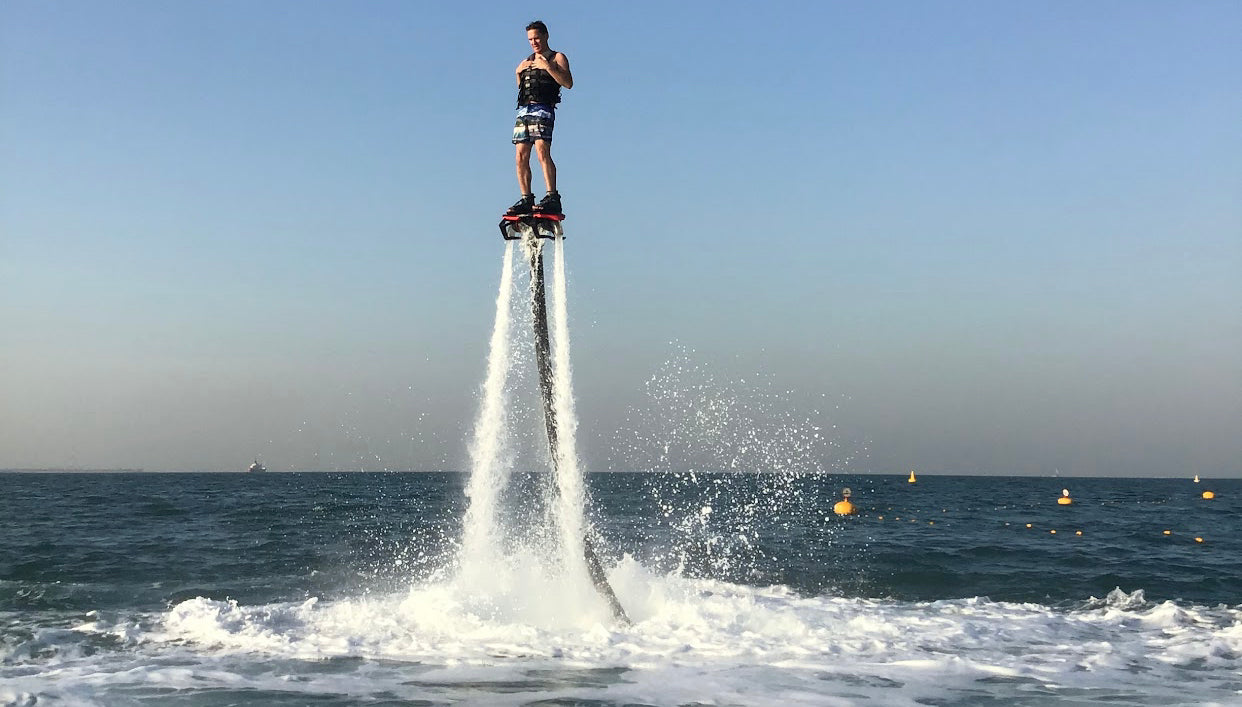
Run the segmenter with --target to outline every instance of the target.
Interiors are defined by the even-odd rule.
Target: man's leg
[[[550,140],[539,139],[535,141],[535,151],[540,162],[542,169],[543,175],[548,192],[553,193],[557,192],[556,179],[556,166],[550,154]],[[527,185],[530,186],[530,170],[528,164],[527,171]],[[529,144],[527,153],[529,157]]]
[[[516,144],[516,169],[521,195],[525,196],[532,194],[532,172],[530,164],[531,147],[531,143],[525,142]]]

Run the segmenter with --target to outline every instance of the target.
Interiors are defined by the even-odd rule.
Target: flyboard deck
[[[541,213],[537,212],[532,214],[503,215],[498,227],[504,240],[520,240],[526,233],[531,233],[538,238],[552,239],[563,236],[563,230],[560,223],[565,219],[565,214]]]
[[[542,244],[528,250],[532,292],[531,303],[535,336],[535,348],[540,387],[543,400],[544,418],[550,454],[554,467],[559,465],[559,450],[560,442],[555,403],[555,380],[551,354],[545,291],[545,285]],[[583,552],[589,574],[597,590],[609,606],[615,620],[629,626],[630,621],[609,583],[593,546],[588,528],[584,537]],[[555,220],[559,236],[559,221],[564,218],[561,214]],[[502,221],[502,233],[506,222]]]

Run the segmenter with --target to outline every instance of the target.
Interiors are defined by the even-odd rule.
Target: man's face
[[[546,49],[546,43],[547,35],[542,33],[535,29],[527,30],[528,41],[533,51],[536,53],[542,54]]]

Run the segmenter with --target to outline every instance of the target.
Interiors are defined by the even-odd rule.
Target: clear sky
[[[551,27],[550,47],[568,54],[576,81],[560,109],[555,145],[567,221],[574,368],[586,469],[625,467],[607,454],[630,408],[644,405],[644,383],[682,350],[731,379],[761,374],[800,397],[836,400],[826,418],[868,453],[848,461],[848,471],[1095,475],[1242,475],[1242,2],[696,2],[552,3],[538,15]],[[495,217],[517,197],[512,161],[513,66],[528,53],[523,26],[535,16],[512,3],[4,0],[0,19],[0,466],[239,470],[259,455],[273,470],[331,468],[463,469],[486,356],[502,247]]]

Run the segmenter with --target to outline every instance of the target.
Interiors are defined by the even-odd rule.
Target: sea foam
[[[628,628],[611,624],[605,608],[579,603],[550,585],[534,595],[503,591],[487,596],[449,584],[427,584],[388,596],[254,606],[197,598],[172,607],[150,641],[190,646],[205,657],[251,652],[286,658],[356,658],[435,666],[437,684],[450,694],[463,694],[481,685],[522,684],[538,671],[612,671],[617,676],[564,694],[671,704],[688,697],[755,704],[833,704],[832,700],[869,697],[894,705],[983,693],[1000,700],[1074,693],[1101,699],[1164,695],[1175,703],[1199,690],[1228,695],[1242,661],[1242,613],[1237,608],[1133,604],[1134,593],[1105,606],[1060,611],[1043,605],[994,602],[984,598],[914,602],[828,596],[802,596],[782,586],[758,587],[651,573],[628,557],[611,569],[610,580],[636,623]],[[394,663],[387,678],[396,690],[402,670]]]

